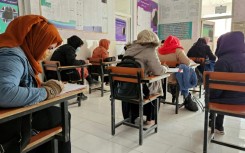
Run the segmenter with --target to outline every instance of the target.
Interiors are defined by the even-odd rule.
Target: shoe
[[[215,128],[214,132],[218,134],[223,135],[225,134],[223,125],[222,127],[215,127]]]
[[[185,106],[186,109],[194,112],[198,111],[198,107],[196,103],[196,102],[193,101],[190,92],[187,97],[186,97],[184,102]]]
[[[153,120],[149,121],[145,121],[144,124],[144,128],[148,129],[149,128],[154,125],[155,125],[155,121]]]
[[[85,100],[89,97],[85,96],[82,92],[81,94],[79,94],[80,99],[83,100]]]
[[[101,82],[93,79],[91,84],[88,85],[92,88],[97,87],[101,85]]]

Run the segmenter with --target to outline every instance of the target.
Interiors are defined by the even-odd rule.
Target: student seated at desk
[[[182,47],[178,38],[174,36],[170,35],[171,36],[168,36],[164,42],[164,44],[158,48],[158,55],[160,60],[163,61],[175,61],[181,64],[186,64],[184,65],[190,66],[191,62],[193,62],[193,61],[189,59],[186,55],[184,51],[184,48]],[[183,95],[185,99],[184,103],[186,108],[191,111],[197,111],[198,109],[196,105],[193,101],[190,93],[185,94],[187,95]],[[168,82],[170,85],[173,84],[175,85],[177,82],[174,74],[170,74],[172,75],[168,78]],[[172,90],[173,101],[175,101],[175,95],[174,91],[176,90]]]
[[[209,46],[207,45],[209,40],[208,38],[204,39],[206,38],[199,38],[196,43],[194,43],[192,47],[190,49],[187,54],[188,57],[194,57],[207,59],[211,61],[215,62],[216,58],[216,57],[212,52]],[[201,63],[197,68],[198,68],[198,70],[202,73],[204,72],[205,68]],[[211,66],[210,64],[209,66]]]
[[[74,35],[67,39],[67,44],[65,44],[56,49],[52,55],[50,60],[53,61],[59,61],[61,66],[68,66],[83,65],[88,63],[88,60],[76,60],[76,52],[79,51],[84,43],[78,36]],[[82,76],[81,75],[81,71],[80,73],[78,72],[82,70],[80,69],[69,69],[71,70],[67,70],[61,71],[61,77],[62,81],[70,81],[68,80],[75,81],[80,80]],[[94,86],[99,84],[101,82],[95,81],[97,80],[92,79],[91,75],[89,74],[87,69],[85,67],[84,69],[84,76],[88,82],[90,86]],[[53,71],[48,71],[47,76],[49,77],[47,78],[57,79],[57,74]],[[86,100],[87,98],[88,97],[83,94],[81,96],[83,100]]]
[[[109,52],[108,51],[110,43],[110,41],[106,39],[101,39],[99,42],[99,46],[94,49],[93,51],[92,58],[101,58],[106,61],[106,60],[109,56]],[[109,85],[109,77],[107,76],[104,77],[104,82],[106,82],[106,85]],[[100,69],[98,67],[97,72],[100,73]],[[104,73],[107,73],[106,69],[105,71],[104,69]],[[94,79],[98,80],[98,76],[97,78]]]
[[[229,32],[220,36],[218,39],[217,44],[217,48],[215,54],[218,58],[218,59],[215,65],[214,70],[216,72],[228,72],[241,73],[245,73],[245,49],[244,38],[244,34],[241,32],[235,31],[237,32]],[[230,104],[228,103],[237,104],[244,104],[245,106],[245,97],[244,92],[238,92],[226,91],[216,90],[212,89],[211,91],[210,89],[210,101],[215,102],[217,100],[225,104]],[[224,119],[224,115],[222,115],[218,114],[215,121],[215,132],[220,134],[224,134],[224,129],[223,125]],[[211,124],[212,120],[210,120],[210,122],[209,127]]]
[[[155,50],[156,48],[159,44],[159,39],[157,35],[153,32],[148,30],[143,30],[139,34],[138,33],[137,40],[132,43],[127,49],[124,56],[131,56],[135,58],[141,65],[141,66],[144,70],[145,74],[145,76],[152,75],[161,75],[167,72],[167,67],[161,65],[160,61],[157,55]],[[152,101],[152,103],[146,104],[144,107],[144,113],[147,117],[146,125],[151,125],[155,124],[154,121],[155,120],[154,115],[154,110],[156,105],[156,101]],[[128,118],[129,114],[129,109],[131,106],[132,112],[131,116],[132,114],[133,121],[134,123],[134,119],[138,117],[139,111],[138,112],[139,107],[138,105],[122,102],[122,107],[124,118]],[[162,94],[163,92],[161,82],[160,80],[149,85],[150,94],[158,93]]]
[[[4,34],[0,34],[0,85],[0,107],[5,108],[22,107],[39,103],[47,99],[53,98],[62,91],[63,85],[60,81],[53,80],[43,83],[39,80],[38,74],[42,73],[42,69],[39,63],[42,60],[44,60],[49,50],[56,47],[61,44],[62,40],[57,30],[54,25],[48,22],[48,20],[41,16],[35,15],[27,15],[25,16],[21,16],[13,20],[8,26]],[[29,142],[31,135],[31,127],[38,131],[46,130],[57,126],[61,124],[61,111],[59,107],[53,106],[32,114],[32,119],[25,122],[23,120],[30,117],[26,116],[0,124],[0,144],[3,146],[6,153],[19,153]],[[67,143],[59,142],[59,153],[71,153],[71,145],[69,140]],[[37,148],[36,151],[41,153],[50,153],[51,151],[50,143],[49,142]]]

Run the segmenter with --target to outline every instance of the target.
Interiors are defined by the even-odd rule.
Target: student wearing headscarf
[[[104,59],[109,57],[109,55],[108,48],[109,50],[110,41],[106,39],[101,39],[99,42],[99,46],[94,49],[93,51],[92,58],[100,58]]]
[[[53,61],[59,61],[61,66],[68,66],[83,65],[89,62],[87,61],[89,60],[77,60],[76,57],[76,52],[81,50],[82,45],[83,47],[84,42],[78,36],[74,35],[67,39],[67,44],[65,44],[56,49],[52,55],[50,60]],[[65,70],[61,71],[61,77],[62,81],[77,81],[81,79],[81,68],[77,68],[79,69],[75,69]],[[96,84],[99,84],[99,82],[95,80],[93,80],[87,69],[88,68],[84,68],[84,76],[85,78],[88,82],[90,86],[92,86]],[[47,71],[47,76],[48,78],[57,79],[57,75],[56,72],[51,71]],[[86,100],[87,99],[87,95],[86,97],[82,92],[81,96],[82,100]]]
[[[207,44],[207,40],[206,42],[205,38],[199,38],[196,43],[194,43],[192,47],[190,49],[187,54],[188,57],[194,57],[208,59],[215,62],[216,58],[216,57],[212,52],[210,48]],[[204,70],[204,67],[205,66],[202,65],[198,66],[198,69],[202,74]]]
[[[109,53],[108,51],[110,43],[110,41],[106,39],[101,39],[99,42],[99,46],[94,49],[93,51],[92,58],[102,58],[104,60],[109,57]],[[99,66],[95,67],[97,66],[94,66],[94,71],[98,72],[96,73],[101,73],[100,67]],[[106,82],[106,85],[109,85],[109,77],[107,76],[104,77],[104,82]],[[94,76],[94,79],[98,80],[98,77],[96,76]],[[108,73],[106,69],[104,69],[104,73]]]
[[[170,35],[165,40],[163,45],[158,48],[158,56],[161,62],[162,61],[172,61],[177,62],[181,64],[183,64],[187,66],[190,66],[191,62],[192,62],[186,55],[183,47],[181,46],[179,38],[178,38],[174,36]],[[184,95],[185,101],[184,100],[185,106],[186,108],[191,111],[197,111],[198,109],[194,102],[193,101],[190,93],[186,95]],[[174,84],[174,86],[177,82],[176,78],[174,74],[170,74],[172,75],[168,78],[168,83],[169,83],[171,87],[175,87],[170,84]],[[175,93],[172,93],[172,100],[174,103],[176,96],[175,98]],[[171,91],[175,91],[174,89]]]
[[[217,42],[217,46],[215,54],[218,58],[218,59],[215,65],[214,70],[216,72],[228,72],[241,73],[245,73],[245,52],[244,35],[243,33],[239,31],[234,31],[236,32],[229,32],[220,36]],[[214,89],[210,91],[210,99],[212,102],[219,101],[222,103],[227,104],[231,103],[234,104],[244,104],[245,106],[245,96],[244,92],[239,92],[215,90]],[[224,129],[223,125],[224,119],[224,115],[222,115],[218,114],[215,121],[215,132],[220,134],[224,134]],[[212,122],[211,119],[210,122]]]
[[[153,32],[149,30],[144,30],[139,33],[136,40],[130,46],[125,52],[124,56],[130,56],[135,58],[141,65],[141,66],[144,70],[146,76],[151,75],[161,75],[167,72],[167,68],[164,66],[162,66],[156,52],[156,48],[159,44],[159,39],[157,35]],[[155,122],[154,114],[154,110],[156,105],[156,101],[152,101],[154,102],[148,104],[144,106],[144,115],[146,115],[146,120],[148,121],[144,122],[148,125],[153,125]],[[132,122],[134,122],[134,119],[138,117],[138,105],[130,104],[123,102],[122,101],[122,106],[124,118],[127,118],[129,115],[129,110],[130,106],[133,111],[132,112]],[[149,85],[150,94],[154,94],[157,93],[161,94],[163,93],[162,88],[161,81],[157,81]]]
[[[4,34],[0,34],[0,85],[0,107],[5,108],[20,107],[35,104],[54,97],[61,92],[64,85],[56,80],[51,80],[41,84],[38,74],[42,73],[42,69],[40,63],[41,60],[45,59],[49,51],[61,44],[62,40],[55,26],[49,23],[44,17],[36,15],[26,15],[14,19],[8,26]],[[15,119],[0,125],[0,143],[5,146],[4,150],[11,153],[20,152],[27,144],[30,139],[30,136],[24,137],[29,134],[21,130],[21,138],[19,129],[24,129],[30,133],[30,129],[26,129],[28,126],[21,122],[26,116],[19,119]],[[61,124],[61,110],[57,107],[53,106],[43,110],[36,112],[32,114],[32,128],[40,131],[55,127]],[[71,148],[70,141],[66,143],[58,144],[62,152],[69,153]],[[51,152],[50,149],[43,152]],[[10,144],[11,145],[5,145],[3,144]]]

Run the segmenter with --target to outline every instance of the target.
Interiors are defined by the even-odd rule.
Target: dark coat
[[[245,50],[244,37],[243,33],[239,32],[230,32],[223,35],[218,39],[216,53],[215,53],[218,58],[218,59],[215,65],[214,71],[221,72],[228,72],[245,73]],[[222,103],[245,104],[245,93],[239,92],[211,90],[210,94],[210,98],[214,100],[211,101],[215,101],[215,99],[219,99]]]
[[[83,60],[76,60],[76,51],[73,47],[68,44],[66,44],[61,46],[56,50],[55,50],[50,60],[53,61],[60,61],[61,66],[68,66],[81,65],[85,64],[85,61]],[[79,74],[76,69],[71,69],[73,70],[67,70],[61,71],[61,77],[62,81],[67,81],[71,80],[72,81],[79,80],[80,78]],[[49,71],[47,75],[48,79],[57,79],[57,77],[56,73]]]
[[[187,54],[188,57],[194,57],[207,59],[207,58],[212,61],[215,61],[216,59],[216,57],[212,52],[210,48],[206,43],[205,39],[203,38],[199,38],[197,42],[191,47]],[[202,74],[204,70],[204,65],[200,65],[199,67],[198,65],[198,69]]]

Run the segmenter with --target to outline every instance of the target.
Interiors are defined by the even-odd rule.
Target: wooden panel
[[[213,83],[208,86],[213,89],[223,90],[236,91],[241,92],[245,92],[245,86],[230,85],[220,84],[213,84]]]
[[[62,131],[62,127],[60,126],[58,127],[57,127],[47,130],[43,131],[36,135],[31,137],[30,143],[27,145],[23,151],[27,150],[32,147],[50,138],[54,136]]]
[[[43,63],[42,64],[44,69],[46,70],[57,71],[59,66],[60,66],[60,62],[58,61],[43,61]]]
[[[53,103],[61,99],[64,99],[68,97],[76,95],[82,92],[84,92],[85,88],[84,86],[84,88],[76,90],[66,93],[59,95],[57,97],[50,99],[44,101],[34,105],[24,107],[16,108],[4,109],[0,109],[0,120],[4,118],[19,114],[21,114],[25,112],[27,112],[33,109],[37,108],[41,106],[45,106],[45,105]]]
[[[89,62],[93,65],[96,63],[100,63],[104,60],[101,58],[88,58]]]
[[[214,103],[210,102],[209,105],[209,109],[212,110],[220,111],[239,115],[244,115],[245,118],[245,105],[234,105],[224,104]]]
[[[210,78],[210,79],[215,80],[231,81],[234,81],[245,82],[245,73],[239,73],[223,72],[216,72],[204,71],[204,79],[206,75],[209,74]]]
[[[137,73],[140,72],[141,72],[141,77],[144,78],[144,70],[141,68],[135,68],[123,67],[119,67],[112,66],[108,67],[109,71],[110,69],[112,73],[127,75],[130,75],[137,76]]]

